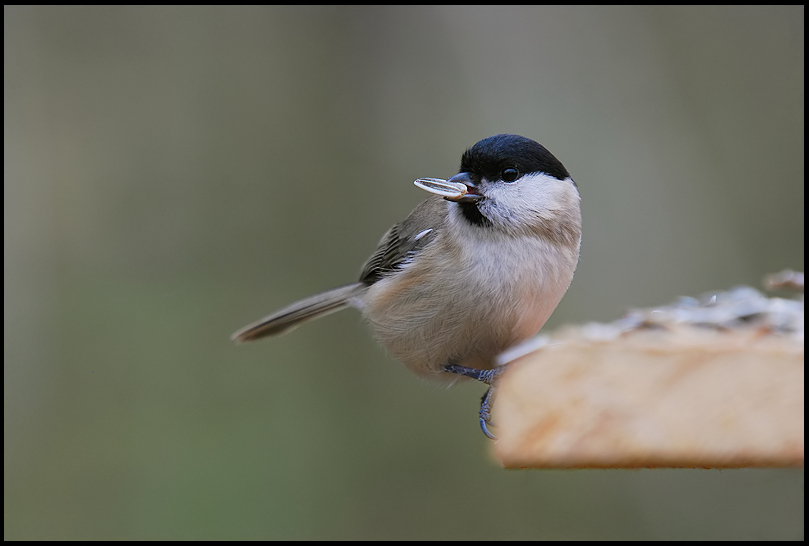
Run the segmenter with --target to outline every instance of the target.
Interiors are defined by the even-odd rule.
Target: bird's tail
[[[362,283],[354,283],[323,292],[301,300],[279,310],[250,325],[239,330],[232,335],[231,339],[237,342],[251,341],[260,338],[284,333],[307,321],[341,310],[348,306],[350,299],[362,293],[367,287]]]

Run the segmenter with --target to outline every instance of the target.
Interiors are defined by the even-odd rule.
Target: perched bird
[[[545,147],[526,137],[501,133],[478,142],[462,155],[459,173],[448,179],[418,179],[416,185],[434,194],[419,204],[409,216],[386,232],[363,268],[358,281],[300,300],[234,333],[232,339],[241,342],[284,333],[304,322],[351,306],[361,309],[383,347],[419,376],[446,380],[465,375],[491,385],[500,371],[494,360],[503,350],[536,334],[546,322],[569,287],[578,262],[581,237],[580,197],[577,186],[563,165]],[[486,436],[493,437],[487,426],[493,390],[487,390],[480,409],[480,424]]]

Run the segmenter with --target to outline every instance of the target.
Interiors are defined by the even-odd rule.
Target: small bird
[[[577,186],[561,162],[535,140],[512,134],[499,134],[477,142],[462,155],[459,173],[448,179],[418,179],[416,185],[434,194],[419,204],[409,216],[386,232],[377,248],[364,265],[358,281],[297,301],[234,333],[231,339],[242,342],[283,333],[305,322],[351,306],[361,310],[382,346],[419,376],[441,380],[469,377],[491,385],[481,401],[480,425],[487,437],[494,438],[488,427],[494,380],[503,369],[496,366],[495,357],[511,346],[535,335],[549,318],[570,285],[578,262],[581,239],[580,197]]]

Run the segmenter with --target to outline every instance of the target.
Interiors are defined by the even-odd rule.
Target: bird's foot
[[[494,440],[497,437],[488,429],[491,424],[491,408],[494,396],[495,386],[494,384],[496,380],[505,370],[504,365],[495,369],[485,370],[450,364],[443,368],[446,372],[471,378],[489,385],[489,387],[482,398],[479,413],[479,419],[482,432],[489,438]]]

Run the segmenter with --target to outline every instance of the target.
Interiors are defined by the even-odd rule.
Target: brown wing
[[[405,220],[393,226],[382,238],[376,250],[364,265],[359,280],[366,285],[371,285],[386,275],[400,268],[426,246],[430,244],[442,230],[448,202],[439,197],[431,197],[419,204]]]

